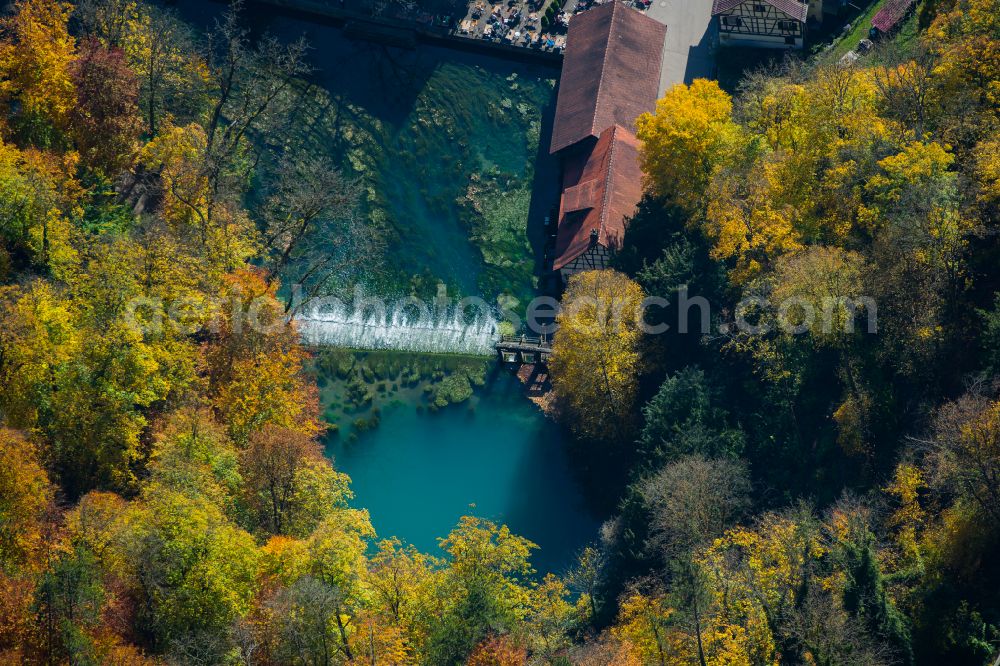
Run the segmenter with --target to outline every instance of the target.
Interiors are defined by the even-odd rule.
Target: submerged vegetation
[[[326,288],[339,293],[350,293],[352,282],[362,282],[372,292],[433,297],[440,281],[455,295],[481,295],[491,301],[506,293],[527,302],[534,293],[535,259],[526,228],[542,114],[552,99],[554,80],[535,72],[506,74],[501,64],[439,61],[440,54],[422,51],[386,53],[380,46],[348,42],[327,46],[322,56],[341,66],[317,74],[320,85],[303,86],[292,139],[329,153],[360,184],[358,235],[369,243],[366,262],[355,262]],[[372,91],[384,87],[392,92],[373,96]]]
[[[429,355],[398,352],[357,352],[349,350],[323,349],[318,351],[313,362],[325,421],[334,426],[333,433],[356,440],[357,434],[377,427],[381,409],[398,401],[416,403],[419,408],[435,411],[451,405],[466,402],[472,397],[474,388],[483,386],[491,364],[488,359],[440,354]],[[352,427],[349,432],[344,429],[348,421]]]

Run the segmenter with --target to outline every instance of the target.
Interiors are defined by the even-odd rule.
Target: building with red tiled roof
[[[586,139],[595,139],[604,129],[617,124],[634,131],[634,121],[640,114],[653,111],[658,93],[662,53],[667,27],[615,0],[574,16],[570,22],[557,102],[550,151],[555,153]]]
[[[915,5],[915,0],[889,0],[873,17],[871,22],[873,27],[877,30],[879,34],[888,34],[895,30]]]
[[[560,204],[559,223],[553,268],[566,277],[578,271],[604,268],[612,254],[621,247],[627,220],[633,215],[642,196],[642,174],[639,164],[639,141],[632,133],[618,124],[604,130],[590,151],[572,154],[565,159],[563,171],[563,192]]]
[[[666,26],[614,0],[577,15],[570,21],[550,150],[562,156],[563,178],[553,267],[565,278],[578,271],[604,268],[613,254],[621,247],[627,221],[634,213],[643,193],[638,140],[633,133],[637,116],[655,110]]]
[[[803,47],[807,21],[811,14],[816,18],[822,18],[822,3],[818,0],[714,0],[712,14],[718,21],[720,46],[752,46],[789,49]]]

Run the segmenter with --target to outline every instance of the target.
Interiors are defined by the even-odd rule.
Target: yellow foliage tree
[[[854,330],[854,318],[863,311],[864,303],[859,303],[863,285],[864,259],[860,254],[835,247],[811,246],[801,252],[784,256],[776,262],[771,279],[772,288],[771,293],[772,304],[783,312],[787,329],[808,331],[817,345],[834,345],[842,341],[846,335]]]
[[[820,531],[793,519],[775,514],[764,514],[755,530],[739,527],[729,531],[702,554],[699,563],[705,573],[718,608],[717,625],[728,628],[723,632],[732,636],[734,631],[741,636],[742,650],[751,663],[777,663],[775,636],[771,632],[778,618],[787,616],[793,607],[806,579],[812,575],[811,570],[825,552]]]
[[[77,163],[75,154],[68,154],[63,159],[35,150],[21,150],[0,140],[0,241],[10,256],[27,260],[48,270],[57,278],[66,278],[78,261],[78,253],[72,243],[72,226],[65,214],[73,209],[82,190],[73,177]]]
[[[6,428],[0,428],[0,455],[5,462],[0,468],[0,570],[8,571],[15,567],[34,568],[41,564],[38,560],[39,550],[43,543],[44,522],[45,514],[53,500],[54,490],[40,461],[36,447],[22,433]]]
[[[710,201],[705,214],[704,233],[713,243],[712,256],[718,259],[735,259],[735,266],[730,278],[735,282],[740,283],[758,274],[767,263],[783,253],[802,248],[802,238],[796,227],[800,209],[776,196],[781,186],[785,162],[779,159],[754,163],[745,177],[734,173],[723,174],[712,182],[708,197]]]
[[[317,394],[307,381],[302,369],[306,354],[300,345],[295,327],[284,320],[283,309],[275,297],[277,283],[269,285],[259,272],[244,270],[226,277],[226,283],[220,295],[224,306],[211,323],[217,342],[207,351],[206,359],[213,402],[237,445],[244,446],[251,434],[270,424],[312,436],[319,432]]]
[[[1000,140],[987,140],[979,143],[974,150],[975,165],[974,170],[979,186],[979,199],[992,205],[1000,202]]]
[[[20,0],[15,7],[14,15],[2,22],[4,38],[0,43],[0,98],[8,107],[13,99],[19,102],[18,120],[31,138],[44,144],[52,141],[46,130],[47,125],[59,130],[64,128],[75,100],[75,92],[70,73],[70,66],[75,56],[75,41],[68,31],[68,21],[73,6],[56,0]]]
[[[659,196],[668,197],[684,207],[694,210],[700,207],[711,178],[718,168],[733,159],[740,147],[743,139],[740,127],[732,120],[732,101],[714,80],[697,79],[690,86],[678,84],[669,90],[657,103],[655,113],[642,115],[637,120],[637,136],[642,142],[642,167],[652,191]]]
[[[920,494],[927,486],[923,473],[917,466],[907,463],[901,463],[896,468],[893,479],[882,491],[894,499],[896,506],[889,518],[889,523],[895,530],[894,539],[906,563],[920,564],[919,534],[926,523],[927,516],[919,501]]]
[[[165,193],[163,204],[163,217],[178,240],[190,254],[206,258],[213,275],[241,269],[259,250],[255,228],[243,209],[218,199],[213,189],[208,175],[207,135],[200,124],[191,123],[184,126],[165,125],[160,134],[142,148],[139,159],[147,169],[159,171]]]
[[[640,344],[642,334],[639,309],[644,297],[642,289],[625,275],[611,270],[580,272],[570,278],[557,319],[558,331],[555,338],[550,366],[555,392],[568,408],[571,426],[584,436],[595,438],[619,435],[627,430],[632,416],[637,387],[637,378],[641,363]]]
[[[938,73],[945,90],[972,88],[978,91],[986,102],[994,107],[1000,100],[1000,54],[996,35],[1000,33],[1000,3],[996,0],[959,0],[952,3],[948,10],[940,13],[927,31],[928,42],[941,57]]]
[[[907,251],[921,264],[942,271],[953,280],[958,277],[960,258],[976,225],[959,207],[958,174],[951,170],[956,159],[948,147],[935,142],[910,142],[898,153],[878,161],[881,171],[873,176],[865,187],[874,200],[873,206],[863,211],[863,218],[875,229],[887,229],[901,250]]]
[[[400,628],[405,636],[407,646],[415,654],[424,654],[429,641],[430,621],[439,610],[442,601],[439,591],[444,579],[443,564],[441,560],[422,553],[412,546],[405,546],[396,538],[380,541],[376,554],[371,557],[364,584],[368,592],[368,609],[384,622]]]
[[[621,599],[619,606],[619,615],[616,623],[611,631],[613,636],[628,645],[644,664],[658,664],[662,666],[686,662],[682,657],[693,653],[690,637],[672,625],[671,618],[675,612],[665,597],[659,594],[649,594],[634,590]]]

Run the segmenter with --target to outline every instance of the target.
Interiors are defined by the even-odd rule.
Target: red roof
[[[888,33],[895,29],[913,5],[916,0],[890,0],[872,17],[872,26],[883,33]]]
[[[804,23],[808,15],[808,4],[795,0],[753,0],[758,4],[767,4],[782,12],[792,18]],[[750,0],[714,0],[712,11],[713,16],[729,12],[730,11]]]
[[[554,267],[557,271],[590,248],[595,230],[597,243],[614,250],[620,249],[624,235],[626,219],[633,216],[643,193],[639,154],[639,140],[630,132],[617,124],[603,131],[589,154],[585,153],[576,158],[568,158],[564,166],[563,183]]]
[[[589,137],[596,137],[614,123],[633,130],[636,118],[643,113],[653,111],[658,94],[662,53],[667,27],[615,0],[608,3],[574,16],[570,22],[560,82],[550,150],[554,153]]]

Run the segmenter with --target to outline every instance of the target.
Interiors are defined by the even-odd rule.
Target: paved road
[[[667,31],[661,69],[660,94],[678,82],[689,82],[696,78],[714,78],[715,68],[713,50],[714,30],[710,28],[712,0],[654,0],[646,14],[667,25]]]

